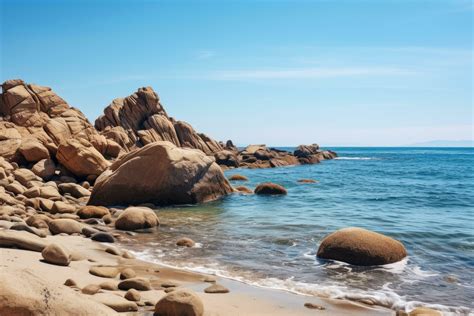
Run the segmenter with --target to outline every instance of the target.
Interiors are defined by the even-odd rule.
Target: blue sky
[[[473,2],[460,0],[422,0],[218,1],[1,1],[0,81],[15,78],[51,87],[70,104],[81,109],[92,122],[114,98],[126,96],[142,86],[152,86],[158,93],[169,115],[189,122],[198,130],[218,139],[233,139],[237,144],[264,143],[271,145],[293,145],[317,142],[323,145],[380,145],[393,146],[440,139],[447,140],[473,139],[473,73],[472,36]]]

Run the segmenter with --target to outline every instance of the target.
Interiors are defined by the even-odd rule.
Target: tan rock
[[[93,266],[89,269],[89,273],[96,276],[107,278],[115,278],[119,273],[119,271],[117,267],[109,266]]]
[[[99,285],[101,289],[105,290],[114,291],[118,290],[118,283],[113,281],[105,281],[107,282],[103,282]]]
[[[1,231],[0,229],[0,247],[11,247],[28,250],[39,252],[43,251],[47,244],[44,240],[37,236],[24,231],[13,231],[15,230]]]
[[[94,218],[101,218],[105,216],[106,215],[110,215],[110,214],[109,210],[105,207],[88,205],[88,206],[81,207],[81,208],[77,213],[78,216],[83,219]]]
[[[192,247],[196,244],[195,243],[192,239],[185,237],[181,238],[176,242],[177,247],[178,246]]]
[[[68,139],[61,143],[58,148],[57,157],[58,161],[74,174],[80,177],[85,177],[91,175],[99,175],[110,165],[105,159],[90,143],[83,139]]]
[[[231,181],[248,181],[248,178],[245,176],[239,174],[235,174],[229,177],[230,182]]]
[[[132,279],[128,279],[121,281],[118,285],[119,289],[124,290],[135,289],[141,291],[145,291],[152,290],[151,284],[150,283],[148,279],[142,278],[130,278]]]
[[[159,221],[154,211],[148,208],[144,207],[129,207],[124,211],[120,214],[115,223],[115,228],[123,230],[134,230],[154,227],[159,225]]]
[[[258,185],[255,190],[254,189],[255,194],[264,195],[283,195],[287,194],[287,192],[285,188],[280,185],[273,183],[267,182],[269,183],[263,183]]]
[[[43,159],[49,159],[49,152],[47,148],[40,142],[34,138],[25,138],[22,142],[19,148],[19,151],[28,162],[37,162]]]
[[[123,280],[127,279],[134,278],[136,277],[136,273],[133,269],[129,268],[126,268],[122,270],[120,274],[120,279]]]
[[[131,312],[139,310],[137,304],[124,298],[120,296],[109,293],[98,293],[94,295],[93,294],[92,299],[103,304],[120,313],[123,312]]]
[[[51,212],[53,214],[59,213],[60,214],[74,214],[76,211],[76,206],[61,201],[58,201],[54,202]]]
[[[68,219],[64,218],[65,219],[57,219],[53,220],[48,223],[51,233],[56,234],[64,233],[69,234],[76,234],[74,233],[80,234],[84,225],[72,219]]]
[[[168,142],[155,142],[123,156],[98,178],[94,187],[89,201],[90,205],[124,205],[147,203],[152,203],[156,205],[179,204],[184,204],[204,202],[216,199],[233,191],[218,165],[214,163],[213,159],[196,150],[181,149]],[[147,166],[156,166],[151,169]]]
[[[31,171],[37,176],[41,178],[46,181],[50,180],[55,174],[56,166],[53,160],[51,159],[43,159],[39,161],[32,167]]]
[[[74,197],[77,198],[87,197],[90,196],[90,191],[86,189],[80,185],[73,183],[62,183],[58,185],[59,192],[60,191],[63,195],[65,194],[69,194]]]
[[[62,246],[57,244],[52,243],[47,246],[43,249],[42,254],[43,257],[46,262],[58,265],[67,266],[68,266],[71,260],[71,255],[69,251]]]
[[[210,294],[220,294],[229,293],[229,290],[225,287],[219,284],[215,283],[204,289],[204,292]]]
[[[367,266],[376,265],[382,265],[396,262],[405,258],[407,254],[403,244],[396,240],[381,234],[360,228],[352,227],[339,230],[325,237],[320,244],[317,254],[319,258],[336,260],[346,262],[355,265]]]
[[[202,316],[204,313],[204,306],[200,298],[193,292],[189,290],[182,289],[180,290],[175,290],[169,293],[157,302],[155,306],[155,315],[160,316],[174,316],[178,315],[195,316]]]
[[[124,297],[128,300],[131,301],[140,301],[141,297],[141,293],[134,289],[129,289],[126,293]]]
[[[82,288],[81,292],[84,294],[89,295],[93,295],[97,293],[102,288],[99,285],[95,284],[90,284]]]

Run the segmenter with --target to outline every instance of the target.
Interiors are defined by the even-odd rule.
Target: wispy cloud
[[[413,70],[403,68],[391,67],[343,67],[339,68],[299,68],[277,69],[257,69],[239,70],[217,71],[210,74],[208,78],[214,80],[242,80],[253,79],[257,80],[266,79],[312,79],[338,77],[370,76],[401,75],[410,75],[417,74],[417,72]]]
[[[196,59],[200,60],[209,59],[215,56],[216,56],[216,52],[209,50],[201,50],[196,53]]]

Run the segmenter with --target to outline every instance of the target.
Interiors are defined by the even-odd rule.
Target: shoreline
[[[127,259],[105,252],[108,247],[119,249],[116,245],[107,245],[89,240],[79,236],[66,236],[56,235],[43,238],[46,242],[52,242],[65,246],[77,260],[72,261],[70,266],[62,267],[41,261],[41,253],[32,251],[9,248],[0,248],[0,262],[2,273],[8,274],[18,270],[27,270],[34,275],[40,278],[45,277],[54,285],[60,287],[62,291],[72,291],[63,283],[68,279],[74,279],[79,289],[91,284],[98,284],[108,281],[119,282],[118,277],[112,278],[104,278],[91,275],[88,271],[91,266],[100,265],[116,266],[120,269],[130,267],[137,273],[137,277],[148,278],[154,290],[148,291],[140,291],[143,305],[147,302],[150,306],[139,306],[138,314],[151,315],[157,301],[166,294],[160,284],[167,283],[173,283],[194,291],[203,300],[205,315],[315,315],[315,310],[304,307],[304,303],[313,303],[326,309],[317,311],[318,315],[375,315],[391,315],[394,311],[382,307],[365,305],[347,300],[328,299],[301,295],[279,290],[264,288],[217,276],[212,276],[217,282],[231,291],[225,294],[206,294],[202,290],[211,284],[202,280],[210,275],[173,268],[139,259]],[[99,290],[101,292],[123,296],[126,291],[113,291]],[[80,295],[93,299],[95,295]]]

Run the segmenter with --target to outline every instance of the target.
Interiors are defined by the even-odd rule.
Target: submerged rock
[[[169,142],[155,142],[123,156],[118,160],[97,179],[88,204],[93,205],[101,205],[105,206],[150,203],[157,205],[186,204],[192,204],[214,200],[233,191],[220,168],[212,158],[197,150],[179,148]]]
[[[229,177],[230,182],[231,181],[248,181],[248,178],[245,176],[239,174],[235,174]]]
[[[181,238],[176,242],[177,247],[178,246],[192,247],[196,244],[195,243],[192,239],[185,237]]]
[[[255,194],[264,195],[283,195],[287,194],[287,193],[286,189],[282,186],[277,184],[268,182],[269,183],[263,183],[258,185],[255,190],[254,189]]]
[[[355,265],[366,266],[390,264],[401,260],[407,256],[406,250],[402,243],[396,240],[381,234],[360,228],[351,227],[339,230],[331,234],[324,238],[319,247],[317,254],[318,258],[337,260]]]

